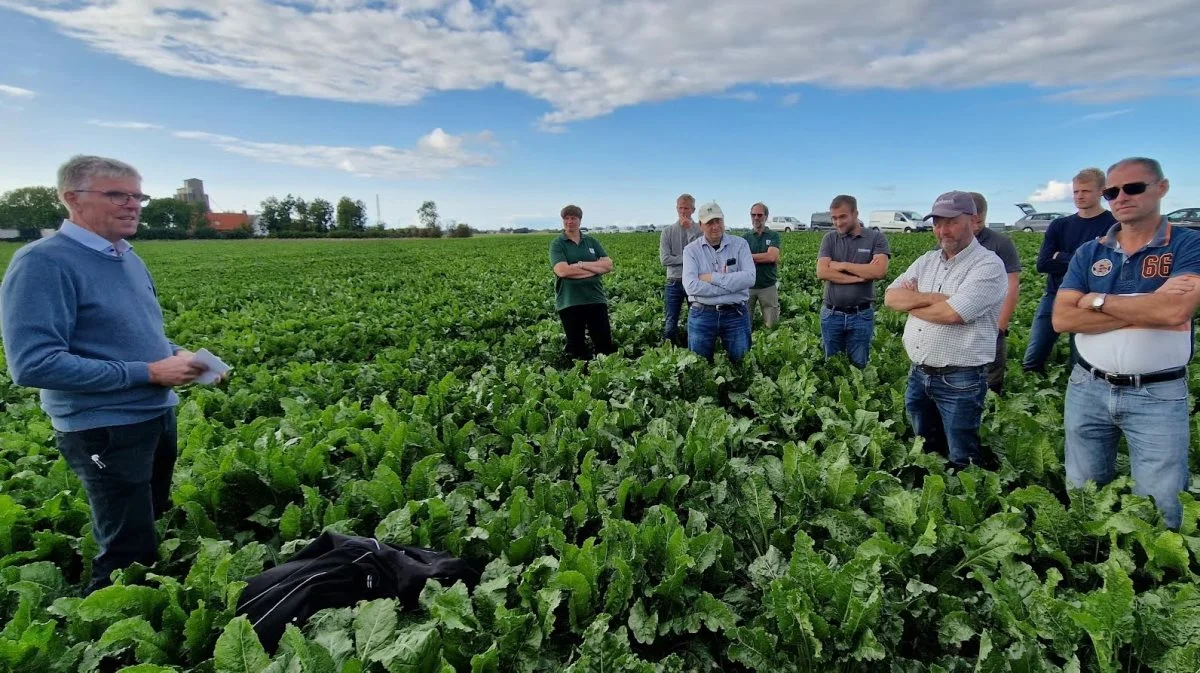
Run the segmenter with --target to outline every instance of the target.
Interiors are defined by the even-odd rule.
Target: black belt
[[[849,307],[838,307],[828,303],[825,303],[826,308],[836,312],[840,312],[850,314],[855,314],[873,308],[873,302],[865,302]]]
[[[1145,384],[1175,380],[1185,377],[1187,373],[1186,367],[1145,374],[1115,374],[1101,370],[1093,366],[1082,358],[1077,356],[1077,363],[1096,378],[1104,380],[1113,385],[1138,387]]]
[[[693,302],[690,307],[694,309],[696,308],[712,310],[720,312],[734,310],[739,308],[743,308],[746,306],[745,302],[739,303],[732,303],[712,305],[700,303],[701,302]]]
[[[918,370],[930,376],[941,376],[956,373],[963,372],[980,371],[987,367],[985,365],[971,366],[948,366],[938,367],[926,365],[914,365]]]

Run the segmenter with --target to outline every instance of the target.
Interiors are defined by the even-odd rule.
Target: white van
[[[893,210],[878,210],[871,213],[868,226],[874,230],[912,232],[927,231],[931,229],[927,222],[922,221],[921,215],[913,211]]]

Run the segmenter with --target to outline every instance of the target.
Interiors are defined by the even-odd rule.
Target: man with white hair
[[[130,165],[103,157],[75,156],[58,169],[58,195],[70,214],[56,234],[28,245],[15,252],[0,288],[0,325],[10,376],[17,385],[41,388],[41,407],[50,417],[60,452],[83,484],[92,512],[92,531],[99,548],[84,595],[110,584],[110,572],[138,562],[150,566],[157,558],[155,519],[168,508],[170,483],[177,454],[174,387],[190,383],[205,371],[191,359],[193,354],[172,343],[165,334],[162,314],[151,275],[126,238],[137,232],[142,205],[150,198],[141,192],[141,175]]]

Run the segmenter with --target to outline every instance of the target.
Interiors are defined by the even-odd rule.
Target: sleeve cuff
[[[148,385],[150,381],[149,363],[143,362],[127,362],[126,368],[130,384],[130,387]]]

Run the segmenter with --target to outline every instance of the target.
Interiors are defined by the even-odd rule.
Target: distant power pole
[[[377,193],[376,197],[377,207],[377,225],[381,223],[382,221],[381,215],[379,195]]]

